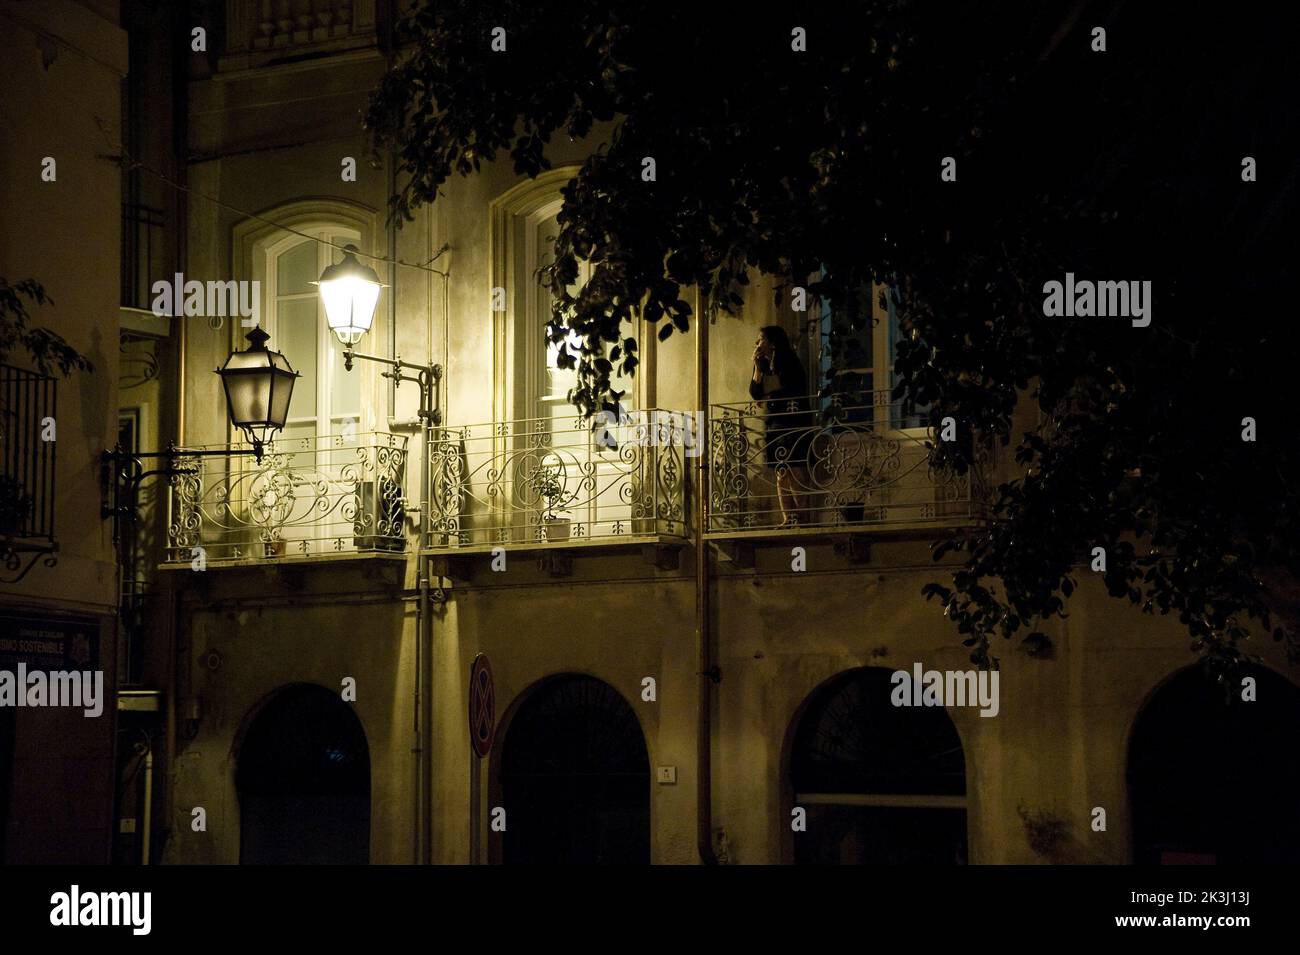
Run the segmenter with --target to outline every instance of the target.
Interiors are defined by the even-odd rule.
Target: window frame
[[[306,242],[313,242],[316,253],[316,276],[322,272],[335,249],[327,245],[360,244],[362,237],[359,229],[338,223],[320,223],[256,244],[255,266],[260,268],[261,279],[263,324],[273,343],[277,341],[281,294],[278,290],[279,258]],[[334,414],[331,401],[337,365],[342,346],[328,328],[318,290],[314,286],[307,292],[287,293],[286,300],[301,301],[313,300],[316,314],[315,429],[313,437],[319,440],[346,433],[346,426],[335,423],[353,416]],[[372,388],[367,388],[366,371],[354,365],[353,370],[343,374],[360,375],[354,434],[360,433],[374,416]],[[293,416],[292,410],[285,427],[304,424],[314,416]],[[376,317],[383,313],[385,290],[381,290],[380,299],[376,306]],[[301,372],[292,355],[286,354],[286,359]]]

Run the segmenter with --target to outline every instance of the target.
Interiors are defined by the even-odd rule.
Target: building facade
[[[995,696],[984,698],[958,631],[920,591],[944,573],[929,547],[951,529],[986,519],[991,489],[1016,473],[1008,453],[959,478],[929,471],[919,414],[889,397],[896,316],[877,293],[850,372],[831,380],[827,309],[778,307],[759,276],[740,316],[711,316],[659,343],[652,327],[629,328],[643,362],[626,387],[623,417],[591,430],[566,402],[570,380],[542,333],[550,302],[532,277],[546,262],[564,184],[610,129],[550,149],[553,170],[531,181],[499,161],[455,181],[400,230],[385,221],[396,179],[391,156],[375,164],[357,116],[390,60],[390,10],[383,2],[229,3],[152,30],[205,29],[213,47],[176,59],[189,78],[165,112],[178,124],[178,150],[156,140],[153,167],[173,161],[184,192],[146,175],[137,187],[172,229],[167,259],[140,267],[147,279],[256,283],[257,321],[298,374],[287,426],[264,457],[195,457],[155,489],[130,531],[145,543],[126,559],[140,659],[121,686],[138,696],[157,794],[146,797],[136,755],[122,751],[117,813],[153,836],[118,844],[122,859],[168,863],[851,862],[1001,863],[1238,860],[1263,852],[1293,853],[1300,839],[1287,812],[1266,809],[1292,770],[1273,759],[1242,760],[1231,775],[1205,765],[1199,742],[1297,733],[1300,691],[1277,646],[1260,641],[1260,707],[1217,720],[1177,622],[1121,606],[1081,563],[1068,611],[1037,645],[1003,644]],[[238,442],[215,369],[244,344],[249,327],[207,298],[199,312],[160,321],[139,301],[120,314],[122,340],[146,348],[159,372],[116,402],[148,447],[220,450]],[[350,243],[383,283],[373,327],[355,351],[441,370],[428,391],[438,419],[421,418],[421,384],[385,377],[385,363],[347,355],[329,331],[315,282]],[[769,326],[782,327],[810,374],[810,395],[792,403],[754,399],[750,387],[756,337]],[[895,706],[895,671],[973,674],[962,706]],[[789,474],[796,501],[782,505],[776,473]],[[1038,422],[1026,400],[1017,432]],[[85,452],[113,441],[95,429]]]
[[[42,374],[25,349],[14,348],[0,369],[0,466],[7,506],[0,524],[0,670],[99,672],[104,676],[99,715],[85,716],[84,709],[6,705],[0,711],[0,857],[6,863],[102,863],[110,861],[115,777],[118,573],[111,526],[100,519],[100,453],[116,441],[118,396],[119,168],[104,158],[121,132],[120,87],[128,66],[127,36],[118,23],[117,3],[0,4],[0,86],[5,90],[3,168],[0,185],[0,274],[10,286],[31,278],[40,283],[53,304],[26,303],[32,325],[51,329],[93,364],[93,371]]]

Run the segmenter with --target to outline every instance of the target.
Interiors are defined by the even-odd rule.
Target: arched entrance
[[[1247,664],[1240,673],[1256,680],[1256,700],[1243,702],[1240,681],[1233,685],[1230,697],[1198,667],[1183,670],[1159,688],[1140,713],[1131,738],[1127,762],[1135,862],[1148,864],[1211,863],[1300,863],[1300,689],[1285,678],[1265,668]]]
[[[532,691],[509,722],[500,752],[500,781],[502,804],[507,812],[507,830],[501,835],[503,863],[644,864],[650,861],[650,769],[647,749],[638,719],[622,696],[606,683],[589,676],[568,674],[548,679]]]
[[[254,716],[238,754],[236,780],[240,806],[240,861],[244,864],[365,864],[369,862],[370,803],[370,765],[367,742],[359,719],[337,694],[315,685],[285,687]]]
[[[891,704],[891,669],[870,667],[842,673],[811,695],[794,730],[790,767],[794,806],[806,810],[806,832],[793,832],[794,862],[814,864],[964,864],[967,858],[965,765],[961,743],[951,719],[942,707],[896,707]]]

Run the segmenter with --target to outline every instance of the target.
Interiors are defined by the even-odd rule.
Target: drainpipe
[[[145,774],[143,810],[142,814],[143,830],[141,851],[142,855],[141,864],[146,866],[150,864],[151,852],[152,806],[154,764],[154,760],[152,740],[150,740],[145,755],[144,770]]]
[[[166,643],[167,649],[166,665],[170,684],[165,693],[164,790],[164,838],[174,831],[175,820],[178,701],[181,685],[180,633],[182,609],[177,587],[170,581],[166,589],[168,603]],[[188,46],[184,41],[185,31],[175,29],[184,18],[184,10],[173,6],[169,22],[175,38],[171,58],[172,154],[175,164],[176,182],[183,187],[188,186]],[[169,328],[177,330],[176,369],[176,404],[175,439],[182,447],[186,441],[187,409],[188,323],[182,319],[172,318]],[[188,193],[173,192],[175,216],[173,231],[175,271],[183,272],[188,264]],[[166,496],[168,509],[173,504],[169,492]]]
[[[389,336],[389,357],[398,355],[396,326],[397,320],[396,297],[396,223],[390,219],[386,224],[389,291],[387,298],[387,305]],[[391,378],[388,382],[388,418],[390,431],[398,424],[396,418],[396,397],[397,381]],[[389,197],[396,193],[396,157],[391,149],[387,153],[387,189]],[[390,70],[392,65],[392,59],[390,54]]]
[[[702,863],[717,865],[712,840],[711,724],[712,686],[718,678],[711,651],[711,619],[708,547],[704,537],[709,499],[708,477],[708,344],[709,324],[707,316],[700,314],[698,288],[695,295],[696,339],[696,407],[699,412],[694,485],[695,495],[694,508],[696,572],[696,611],[695,630],[698,654],[697,745],[697,847]]]

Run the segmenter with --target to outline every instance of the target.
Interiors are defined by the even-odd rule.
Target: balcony
[[[304,56],[319,55],[375,47],[375,0],[225,0],[226,44],[222,69],[247,68]]]
[[[56,444],[53,429],[56,413],[56,379],[10,365],[0,365],[0,582],[15,583],[24,577],[38,559],[44,556],[46,566],[53,566],[57,549],[54,533]]]
[[[191,564],[200,546],[208,561],[319,560],[331,555],[400,554],[406,548],[404,487],[407,437],[375,432],[284,440],[268,445],[260,464],[251,457],[179,457],[176,466],[184,471],[171,481],[166,562]]]
[[[828,396],[715,405],[710,410],[710,508],[705,536],[716,538],[852,533],[881,529],[906,532],[959,526],[981,520],[985,512],[987,467],[973,468],[966,475],[938,472],[929,466],[926,442],[933,439],[917,415],[907,415],[887,391],[866,391]],[[787,491],[788,515],[782,511],[777,485],[778,474]]]
[[[589,420],[567,415],[433,429],[428,447],[427,496],[431,509],[425,548],[436,553],[487,551],[501,545],[522,549],[562,548],[637,542],[681,544],[687,536],[688,519],[685,491],[685,459],[695,450],[693,420],[679,412],[648,410],[626,414],[623,421],[591,429]]]

